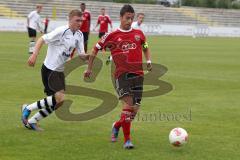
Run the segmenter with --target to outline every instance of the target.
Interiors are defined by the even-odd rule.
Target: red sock
[[[121,119],[117,121],[116,121],[114,125],[115,128],[119,129],[122,125],[122,123]]]
[[[130,140],[130,135],[131,121],[124,121],[122,124],[123,131],[124,137],[124,143],[129,140]]]
[[[129,109],[123,109],[121,116],[121,118],[115,125],[116,127],[120,125],[121,124],[123,130],[124,138],[124,143],[128,140],[130,140],[130,135],[131,121],[131,117],[133,110]]]
[[[122,125],[123,121],[125,121],[126,115],[125,111],[126,112],[132,112],[132,110],[128,109],[123,109],[121,115],[120,120],[116,121],[114,125],[114,127],[119,129]]]

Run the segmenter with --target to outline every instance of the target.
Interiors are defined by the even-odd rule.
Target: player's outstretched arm
[[[97,51],[94,49],[92,49],[92,53],[89,57],[88,66],[86,71],[85,69],[84,76],[85,77],[90,77],[91,73],[92,73],[93,63],[98,51]]]
[[[84,61],[88,61],[90,56],[91,55],[87,54],[83,53],[85,54],[79,54],[79,58]]]
[[[33,54],[29,57],[28,61],[28,65],[32,67],[34,67],[35,63],[36,63],[37,57],[41,48],[44,43],[44,41],[42,37],[41,37],[37,40],[36,45],[37,46],[35,46]]]

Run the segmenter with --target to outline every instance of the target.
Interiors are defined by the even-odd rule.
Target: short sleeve
[[[33,16],[33,12],[29,13],[27,17],[30,18]]]
[[[97,50],[101,50],[106,48],[107,44],[110,39],[111,35],[111,33],[108,33],[104,35],[98,42],[95,46],[94,49]]]
[[[42,37],[46,44],[48,44],[54,42],[58,40],[60,40],[61,34],[62,34],[62,30],[58,28],[49,33],[42,36]]]

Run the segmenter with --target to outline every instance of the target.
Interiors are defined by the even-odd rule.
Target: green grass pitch
[[[132,136],[136,148],[129,151],[122,148],[122,132],[118,143],[110,144],[110,134],[112,122],[118,119],[121,108],[120,104],[112,111],[100,117],[84,122],[75,121],[73,122],[63,121],[53,115],[41,121],[41,127],[46,130],[40,133],[24,129],[20,120],[20,106],[24,103],[30,103],[44,97],[40,73],[40,68],[46,53],[46,45],[42,51],[35,67],[31,68],[27,66],[28,52],[27,54],[28,38],[26,33],[20,33],[0,32],[0,39],[0,103],[0,160],[46,160],[50,159],[67,160],[83,159],[92,160],[104,160],[108,159],[117,160],[130,159],[128,160],[153,159],[172,160],[176,159],[185,160],[239,160],[240,136],[240,52],[240,39],[218,38],[198,38],[194,39],[190,37],[165,37],[151,36],[147,38],[151,49],[153,63],[162,64],[168,68],[168,72],[159,79],[169,82],[173,85],[173,90],[165,95],[143,99],[140,114],[146,116],[152,113],[158,113],[188,115],[192,119],[182,119],[178,121],[173,119],[159,119],[153,120],[148,117],[139,117],[134,121]],[[110,67],[104,64],[97,79],[94,83],[87,83],[83,81],[83,72],[86,66],[74,70],[66,79],[66,83],[100,90],[115,94],[111,81]],[[81,113],[93,109],[100,104],[102,100],[81,96],[65,95],[69,99],[74,101],[70,112]],[[189,141],[186,146],[179,148],[172,147],[168,141],[168,134],[173,127],[183,127],[189,132]],[[96,42],[97,38],[93,34],[90,38],[89,48]],[[108,57],[99,53],[99,58],[105,61]]]

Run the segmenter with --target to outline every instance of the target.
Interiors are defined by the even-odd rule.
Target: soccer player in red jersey
[[[48,16],[46,16],[44,22],[44,34],[47,34],[47,31],[49,23],[50,20],[49,20]]]
[[[141,27],[145,16],[144,13],[138,13],[137,16],[137,21],[132,23],[132,28],[137,29],[143,30],[142,29],[142,27]],[[108,56],[108,58],[106,62],[107,66],[112,60],[112,57],[110,56]]]
[[[100,25],[99,32],[99,38],[100,38],[105,35],[108,31],[108,25],[109,23],[112,31],[113,26],[112,28],[112,22],[109,16],[105,14],[105,8],[102,8],[101,11],[101,15],[98,16],[97,24],[96,25],[94,30],[96,30],[97,26]]]
[[[85,77],[89,77],[91,74],[94,60],[99,50],[108,48],[110,51],[113,58],[113,62],[115,63],[115,87],[123,106],[120,119],[113,123],[112,130],[112,142],[116,142],[118,137],[119,130],[122,126],[124,137],[124,148],[129,149],[134,148],[130,138],[130,133],[131,123],[138,111],[140,106],[142,96],[143,88],[143,84],[144,74],[142,66],[142,51],[144,52],[145,58],[147,62],[147,68],[150,72],[152,68],[150,57],[150,53],[147,42],[145,36],[141,30],[131,28],[131,25],[133,21],[135,13],[131,5],[125,5],[121,8],[120,15],[120,27],[115,31],[109,33],[102,37],[93,49],[89,61],[87,70],[83,73]]]
[[[83,17],[83,21],[82,24],[80,28],[80,31],[83,33],[84,37],[84,45],[85,53],[87,53],[87,49],[88,39],[90,31],[91,21],[91,16],[90,12],[86,10],[86,5],[85,3],[81,3],[80,7],[83,14],[82,19]]]

